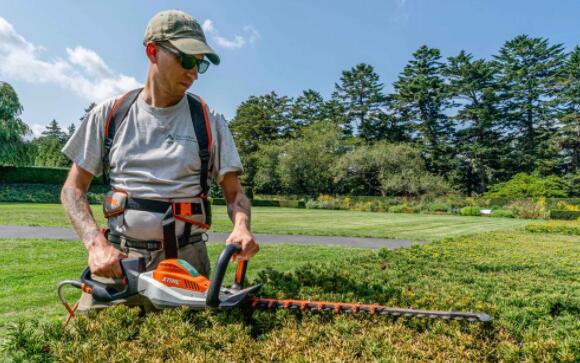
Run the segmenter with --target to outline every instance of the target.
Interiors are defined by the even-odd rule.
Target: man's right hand
[[[123,274],[121,269],[120,260],[127,257],[127,255],[113,247],[109,243],[103,235],[100,232],[87,246],[89,255],[88,260],[88,265],[92,274],[104,277],[113,278],[121,278]]]

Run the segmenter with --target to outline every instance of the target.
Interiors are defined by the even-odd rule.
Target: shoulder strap
[[[201,97],[187,93],[188,101],[194,129],[199,147],[199,156],[201,161],[200,180],[200,184],[202,191],[202,197],[207,197],[209,191],[208,182],[208,175],[212,141],[211,128],[205,103]]]
[[[109,176],[110,164],[110,158],[109,156],[115,135],[119,127],[126,117],[131,107],[142,90],[142,87],[128,92],[117,100],[108,116],[105,124],[104,137],[104,147],[102,163],[103,165],[103,177],[104,183],[109,184],[110,182]]]

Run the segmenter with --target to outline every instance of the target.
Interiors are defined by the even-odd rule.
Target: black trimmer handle
[[[129,258],[121,260],[121,265],[122,271],[127,283],[123,289],[124,290],[117,290],[112,286],[93,280],[89,269],[87,266],[81,275],[80,282],[91,288],[93,298],[99,302],[110,302],[115,300],[122,299],[132,296],[138,292],[138,278],[139,274],[146,271],[145,259],[142,257],[137,258]]]
[[[208,290],[206,300],[206,305],[210,307],[218,307],[220,303],[219,296],[223,281],[229,262],[234,254],[241,251],[241,247],[236,244],[228,244],[221,253],[218,259],[215,267],[215,271]],[[244,260],[239,260],[238,265],[232,289],[239,289],[243,288],[246,270],[248,261]]]

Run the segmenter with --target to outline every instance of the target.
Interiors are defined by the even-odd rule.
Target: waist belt
[[[136,198],[129,197],[127,200],[126,209],[138,210],[157,213],[164,214],[171,207],[173,203],[161,201],[154,200],[150,199]],[[193,203],[185,203],[190,205],[191,213],[196,214],[202,214],[202,209],[201,204]]]
[[[154,251],[159,250],[163,248],[162,242],[155,240],[140,240],[134,239],[113,233],[109,232],[106,235],[108,241],[114,245],[119,245],[115,248],[121,249],[120,248],[124,240],[124,245],[129,248],[144,249],[148,251]],[[184,237],[178,239],[178,247],[180,248],[186,245],[190,244],[194,244],[200,242],[205,241],[204,234],[195,234],[197,235],[192,235],[187,238],[182,238]]]

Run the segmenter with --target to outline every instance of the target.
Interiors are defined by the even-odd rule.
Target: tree
[[[507,142],[512,142],[513,150],[510,156],[512,161],[513,172],[521,171],[530,172],[539,168],[542,174],[548,174],[553,173],[556,165],[554,151],[550,145],[551,139],[555,132],[555,125],[557,108],[553,101],[557,88],[557,83],[562,71],[562,67],[565,57],[562,44],[550,45],[547,39],[539,38],[532,38],[526,35],[520,35],[504,44],[495,58],[499,71],[504,128],[505,132],[508,137]]]
[[[242,176],[242,184],[246,187],[249,194],[252,195],[255,186],[254,179],[256,172],[256,154],[259,150],[261,146],[268,144],[278,139],[289,138],[295,129],[292,123],[290,113],[291,99],[285,96],[279,97],[274,91],[269,94],[261,96],[252,96],[238,107],[235,117],[229,125],[231,131],[235,139],[240,156],[246,172]]]
[[[374,129],[380,122],[381,107],[384,102],[384,96],[382,92],[383,84],[379,82],[379,77],[375,72],[373,67],[364,63],[360,63],[349,70],[343,71],[340,80],[340,84],[336,83],[333,98],[337,100],[343,107],[346,112],[346,120],[345,129],[348,134],[354,129],[358,130],[359,136],[363,139],[368,141],[373,139],[375,135]]]
[[[291,116],[295,124],[299,127],[306,127],[317,121],[323,119],[323,108],[324,100],[320,93],[311,89],[303,91],[302,95],[296,98],[292,106],[291,112]]]
[[[457,141],[455,146],[458,162],[458,168],[454,172],[454,177],[466,194],[486,192],[488,184],[495,182],[501,175],[502,170],[500,160],[502,156],[501,137],[499,130],[499,118],[496,75],[496,70],[492,63],[482,59],[474,60],[472,55],[462,51],[455,57],[449,57],[444,73],[449,82],[450,95],[455,102],[454,106],[459,107],[457,114],[452,118],[458,122]]]
[[[379,142],[371,145],[361,145],[342,157],[337,165],[335,183],[352,187],[345,192],[352,194],[375,195],[383,195],[417,196],[423,194],[442,195],[452,190],[442,177],[433,175],[427,172],[419,149],[411,144]]]
[[[66,141],[68,141],[72,135],[73,135],[76,130],[76,126],[72,123],[68,126],[66,134]]]
[[[0,82],[0,164],[21,165],[25,157],[26,151],[26,146],[23,137],[27,135],[30,131],[28,127],[20,118],[23,108],[14,89],[8,83]]]
[[[40,134],[42,134],[41,138],[48,138],[57,140],[62,144],[66,143],[67,137],[67,133],[63,132],[57,121],[54,118],[46,127],[44,131]]]
[[[340,128],[335,124],[329,121],[321,121],[304,129],[302,138],[290,140],[284,143],[279,156],[279,161],[276,169],[285,191],[289,193],[314,196],[320,193],[332,193],[334,189],[334,177],[332,167],[344,150]]]
[[[559,108],[559,121],[560,125],[559,134],[559,144],[564,154],[563,170],[572,174],[580,170],[580,47],[576,46],[574,50],[570,54],[565,64],[559,86],[560,88],[557,98],[557,104]]]
[[[395,92],[391,104],[403,120],[411,124],[407,127],[412,129],[412,138],[418,142],[422,149],[422,153],[429,170],[436,173],[445,175],[452,167],[452,150],[450,146],[452,131],[450,120],[445,111],[450,105],[448,98],[448,88],[443,77],[445,66],[440,60],[440,53],[438,49],[422,46],[413,55],[413,59],[407,64],[394,85]]]
[[[53,137],[41,137],[33,140],[36,150],[36,155],[34,161],[34,166],[62,167],[66,167],[71,165],[71,162],[61,151],[63,145],[61,141]]]

